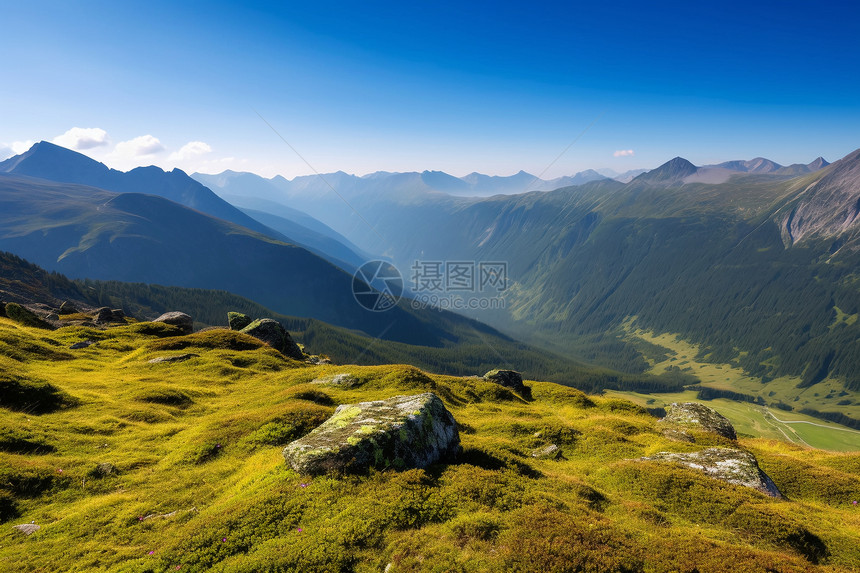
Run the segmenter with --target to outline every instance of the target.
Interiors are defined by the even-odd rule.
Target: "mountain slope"
[[[0,247],[48,268],[74,277],[220,289],[240,294],[285,314],[313,317],[380,337],[415,344],[440,346],[458,339],[452,328],[491,332],[485,325],[448,313],[410,310],[405,304],[384,313],[365,311],[352,297],[352,276],[304,249],[277,241],[155,196],[127,193],[118,194],[98,189],[0,174]]]
[[[58,182],[84,185],[121,193],[141,193],[160,196],[218,218],[279,239],[283,237],[241,212],[180,170],[166,172],[154,166],[137,168],[127,172],[116,171],[82,154],[43,141],[33,145],[29,151],[0,163],[0,173],[28,176]]]

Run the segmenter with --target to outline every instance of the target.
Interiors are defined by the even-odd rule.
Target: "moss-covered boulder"
[[[296,471],[304,474],[343,473],[364,473],[370,468],[382,469],[391,468],[398,469],[421,468],[453,456],[459,451],[459,435],[456,422],[441,400],[433,392],[409,396],[398,396],[385,400],[339,406],[332,417],[307,435],[289,444],[283,451],[287,463]]]
[[[274,320],[266,318],[255,320],[241,330],[242,333],[247,334],[265,343],[279,351],[286,356],[299,360],[303,360],[303,354],[301,350],[281,324]]]
[[[24,326],[46,329],[54,329],[52,325],[38,317],[35,313],[16,303],[8,303],[5,307],[5,313],[7,317]]]
[[[703,472],[711,477],[730,483],[755,489],[769,496],[781,498],[781,493],[770,477],[761,470],[754,455],[748,452],[731,448],[709,448],[698,452],[684,453],[661,452],[649,457],[640,458],[644,460],[653,461],[673,462]]]
[[[162,314],[152,322],[159,322],[179,327],[182,331],[183,334],[191,334],[193,331],[193,320],[191,316],[182,312],[174,311]]]
[[[483,377],[486,380],[493,382],[509,389],[525,398],[531,398],[531,389],[524,385],[521,373],[511,370],[494,369],[486,373]]]
[[[231,330],[240,331],[252,323],[253,321],[250,317],[242,313],[232,311],[227,313],[229,327]]]
[[[673,426],[714,433],[731,440],[737,440],[735,429],[729,420],[711,408],[699,403],[688,402],[686,403],[674,403],[667,409],[667,413],[662,422],[669,432],[676,430]]]

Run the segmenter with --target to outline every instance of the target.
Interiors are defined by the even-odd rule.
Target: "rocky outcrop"
[[[22,325],[35,328],[48,329],[53,329],[54,326],[43,320],[33,312],[23,306],[16,303],[9,303],[5,305],[5,315],[9,318]]]
[[[276,321],[272,319],[259,319],[252,322],[241,330],[240,332],[247,334],[261,341],[274,348],[286,356],[299,360],[303,360],[303,354],[301,350],[293,340],[288,332]]]
[[[661,452],[649,457],[640,458],[644,460],[653,461],[673,462],[702,472],[712,477],[726,482],[751,488],[773,497],[781,498],[782,496],[775,484],[759,467],[755,456],[751,453],[736,449],[728,448],[709,448],[699,452],[689,453],[681,453]]]
[[[229,328],[232,330],[240,331],[252,323],[252,319],[246,315],[241,313],[235,312],[227,312]]]
[[[94,321],[99,324],[104,324],[117,321],[111,308],[105,307],[101,307],[95,311],[95,316]]]
[[[304,474],[343,473],[364,473],[370,468],[382,469],[391,468],[397,469],[422,468],[455,455],[459,450],[459,435],[456,422],[441,400],[433,392],[410,396],[398,396],[385,400],[339,406],[332,417],[307,435],[289,444],[283,451],[287,463],[296,471]]]
[[[193,331],[193,321],[192,317],[184,313],[176,311],[173,311],[162,314],[152,322],[159,322],[176,326],[180,328],[184,334],[191,334]]]
[[[689,402],[685,403],[673,403],[667,410],[666,416],[662,419],[662,423],[669,426],[663,434],[670,435],[678,433],[678,428],[673,428],[673,426],[714,433],[731,440],[737,440],[735,429],[729,420],[711,408],[699,403]]]
[[[503,370],[495,369],[486,373],[483,378],[486,380],[496,383],[509,389],[515,392],[521,396],[527,398],[531,398],[531,389],[523,384],[522,375],[518,372],[511,370]]]

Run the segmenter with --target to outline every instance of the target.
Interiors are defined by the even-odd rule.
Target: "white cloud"
[[[151,135],[146,135],[140,136],[124,142],[117,143],[112,154],[117,157],[130,158],[148,156],[154,155],[165,150],[165,148],[158,139]]]
[[[0,161],[5,160],[15,154],[12,149],[4,144],[0,143]]]
[[[209,153],[213,150],[207,143],[200,141],[191,141],[183,146],[180,150],[171,154],[169,158],[172,161],[181,161],[201,156]]]
[[[52,143],[74,150],[84,150],[102,146],[107,146],[109,143],[109,139],[105,130],[98,128],[85,128],[73,127],[63,134],[56,137],[52,140]]]
[[[633,156],[634,154],[634,150],[630,149],[626,150],[616,150],[613,154],[614,157],[618,157]]]
[[[15,154],[21,154],[29,150],[35,143],[35,141],[31,140],[25,141],[17,141],[12,143],[10,147]]]

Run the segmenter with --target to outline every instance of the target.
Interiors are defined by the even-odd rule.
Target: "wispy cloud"
[[[211,152],[212,150],[211,146],[204,142],[200,141],[191,141],[175,152],[170,155],[169,159],[173,161],[181,161],[202,156]]]
[[[634,154],[634,150],[630,149],[626,149],[628,150],[616,150],[613,154],[614,157],[620,157],[633,156]]]
[[[107,146],[110,142],[106,131],[99,128],[87,128],[73,127],[63,134],[56,137],[52,140],[52,143],[74,150],[85,150],[103,146]]]

